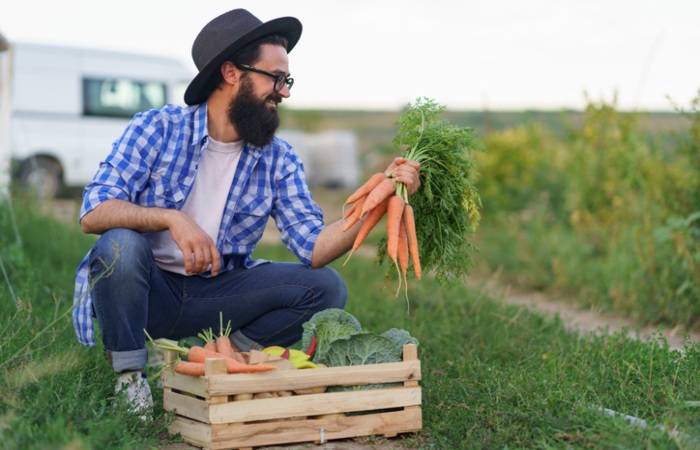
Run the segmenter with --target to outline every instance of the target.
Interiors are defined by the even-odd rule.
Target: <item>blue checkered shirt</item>
[[[142,206],[179,209],[183,206],[196,176],[199,159],[208,142],[206,103],[185,108],[169,104],[160,110],[153,110],[137,114],[132,120],[124,133],[113,145],[112,150],[84,191],[80,218],[108,199],[122,199]],[[324,225],[322,211],[313,199],[306,182],[302,163],[290,144],[276,137],[271,143],[262,148],[245,145],[230,188],[216,245],[222,256],[222,272],[241,267],[251,268],[265,261],[252,259],[251,255],[262,236],[269,218],[273,218],[284,244],[305,264],[310,265],[313,248],[317,237]],[[84,345],[95,346],[95,333],[92,318],[92,302],[88,272],[88,253],[79,266],[76,275],[73,323],[79,342]]]

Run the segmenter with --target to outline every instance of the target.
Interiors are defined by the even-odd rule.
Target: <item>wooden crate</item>
[[[206,375],[199,377],[176,374],[171,370],[163,370],[164,406],[167,411],[176,411],[176,419],[169,429],[172,434],[180,433],[188,444],[209,449],[248,448],[306,442],[321,444],[331,440],[373,435],[393,437],[400,433],[419,431],[422,427],[420,365],[415,344],[404,345],[402,362],[367,365],[293,370],[280,370],[250,374],[226,374],[224,360],[206,360]],[[386,383],[401,383],[390,387],[332,392],[309,393],[330,386],[349,386]],[[257,393],[280,393],[277,398],[251,398]],[[174,360],[175,354],[166,352],[166,362]]]

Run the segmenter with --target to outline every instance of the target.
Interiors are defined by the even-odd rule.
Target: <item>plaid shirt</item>
[[[113,145],[112,150],[84,191],[80,218],[108,199],[119,199],[143,206],[180,209],[186,200],[196,175],[200,156],[208,141],[206,103],[185,108],[171,105],[138,114],[133,118],[123,135]],[[265,262],[250,257],[263,233],[269,218],[273,218],[285,245],[305,264],[310,265],[312,252],[317,237],[324,225],[322,211],[313,199],[306,183],[303,166],[297,155],[288,143],[276,137],[272,142],[262,148],[245,145],[230,188],[216,244],[222,256],[222,272],[241,267],[249,268]],[[92,302],[88,272],[89,252],[79,266],[76,275],[73,322],[79,342],[84,345],[95,346],[94,326],[92,320]]]

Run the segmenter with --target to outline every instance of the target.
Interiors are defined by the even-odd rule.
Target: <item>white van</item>
[[[36,190],[40,197],[52,197],[60,193],[63,188],[84,186],[93,177],[101,161],[109,152],[112,142],[120,136],[135,113],[148,109],[160,109],[165,103],[184,104],[183,93],[194,73],[178,60],[164,57],[80,48],[21,43],[11,43],[12,67],[10,152],[14,165],[14,175],[19,182]]]

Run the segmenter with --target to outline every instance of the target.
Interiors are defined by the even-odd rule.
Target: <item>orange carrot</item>
[[[407,274],[409,262],[409,252],[406,228],[405,223],[405,212],[402,216],[399,226],[397,257],[399,266],[401,272],[399,276],[403,275],[403,281],[405,288],[405,293],[407,305],[407,310],[410,308],[408,296],[408,287]],[[398,297],[401,285],[401,281],[400,279],[396,294]]]
[[[213,351],[205,349],[203,346],[182,347],[166,339],[159,339],[154,341],[144,328],[144,332],[150,342],[152,342],[157,349],[174,352],[186,356],[187,362],[204,363],[207,358],[224,359],[227,365],[227,373],[263,372],[277,369],[275,366],[259,364],[247,364],[239,362],[229,356]]]
[[[212,351],[216,351],[216,345],[214,336],[213,332],[211,328],[210,328],[206,330],[203,330],[203,332],[198,334],[198,338],[199,337],[205,341],[204,347]]]
[[[406,281],[409,262],[409,251],[406,228],[405,219],[405,211],[401,221],[399,225],[398,236],[398,240],[397,257],[400,269],[403,275],[404,281]]]
[[[404,208],[404,220],[406,227],[406,232],[408,240],[409,250],[411,260],[416,278],[420,280],[422,277],[422,271],[420,262],[418,241],[417,238],[414,213],[412,206],[407,203]]]
[[[220,311],[220,335],[214,340],[216,347],[214,350],[221,354],[230,356],[235,360],[242,363],[246,363],[245,358],[241,355],[239,351],[234,350],[230,337],[231,328],[230,323],[230,319],[225,329],[223,326],[223,315]]]
[[[205,376],[205,364],[203,363],[180,360],[174,367],[175,372],[181,374],[185,375],[198,376]]]
[[[371,231],[381,219],[383,217],[387,210],[389,199],[387,198],[371,211],[369,213],[367,218],[360,228],[354,242],[349,255],[343,265],[345,265],[355,251],[360,247]]]
[[[343,232],[344,232],[351,228],[355,224],[359,221],[362,215],[363,206],[367,199],[367,196],[363,196],[356,202],[357,206],[352,213],[348,218],[343,228]]]
[[[387,254],[394,262],[398,269],[397,255],[399,240],[399,230],[403,213],[405,202],[399,195],[392,195],[389,199],[387,210],[387,221],[386,225],[387,233]]]
[[[230,319],[225,329],[223,326],[223,314],[220,310],[220,332],[218,336],[215,340],[216,350],[217,352],[231,357],[233,352],[232,345],[229,336],[231,330],[230,323]]]
[[[346,206],[348,204],[357,202],[360,198],[368,194],[382,181],[386,178],[385,173],[381,172],[377,172],[370,177],[364,184],[357,189],[349,196],[345,202]]]
[[[261,372],[276,370],[275,366],[260,364],[245,364],[237,361],[230,357],[217,352],[210,351],[200,346],[194,346],[188,349],[187,358],[189,362],[199,362],[203,363],[207,358],[221,358],[225,360],[227,365],[227,373],[238,373]]]
[[[360,207],[366,196],[363,196],[355,202],[352,205],[348,210],[343,213],[343,219],[348,219],[355,211],[359,207]]]
[[[360,216],[363,217],[371,210],[381,203],[381,202],[395,193],[397,185],[395,180],[392,178],[386,178],[376,186],[367,196],[365,201],[363,202],[362,209]]]

